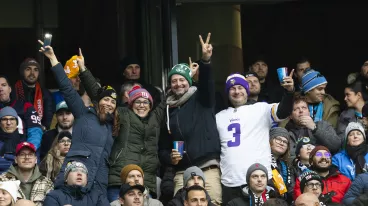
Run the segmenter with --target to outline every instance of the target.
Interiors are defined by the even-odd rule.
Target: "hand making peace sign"
[[[199,39],[202,47],[202,60],[206,61],[210,61],[212,54],[213,48],[211,44],[209,43],[211,35],[211,33],[208,33],[206,40],[206,42],[204,42],[201,35],[199,35]]]

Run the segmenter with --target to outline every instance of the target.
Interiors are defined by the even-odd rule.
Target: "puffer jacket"
[[[73,142],[69,151],[66,156],[62,167],[56,179],[55,184],[56,189],[60,188],[64,186],[64,173],[66,164],[71,161],[79,161],[85,164],[88,169],[88,181],[82,192],[86,193],[91,190],[92,186],[95,186],[102,191],[105,196],[107,195],[108,175],[109,168],[108,165],[108,161],[113,143],[112,130],[112,125],[113,119],[112,115],[108,115],[108,119],[105,123],[101,123],[95,109],[91,107],[86,108],[80,96],[74,88],[67,77],[61,64],[59,63],[52,68],[56,81],[63,96],[75,119],[73,130]]]
[[[158,142],[160,134],[160,129],[161,123],[165,117],[165,108],[166,104],[164,100],[153,110],[149,114],[146,118],[141,118],[133,112],[130,108],[124,107],[118,107],[117,109],[119,116],[119,135],[115,139],[109,160],[110,166],[108,180],[109,186],[119,186],[123,183],[120,178],[121,169],[128,164],[135,164],[141,167],[144,172],[144,182],[151,192],[156,193],[156,175],[159,164],[158,155]],[[98,88],[95,83],[95,79],[90,71],[86,70],[80,74],[80,78],[89,96],[94,100],[97,98],[96,96]]]
[[[332,157],[332,164],[336,166],[341,173],[347,177],[352,181],[354,180],[355,176],[355,165],[353,161],[348,155],[346,151],[347,150],[343,150],[341,151]],[[368,152],[364,157],[367,166],[368,160]]]
[[[353,204],[354,200],[359,197],[359,196],[364,194],[368,194],[368,173],[362,173],[356,177],[348,191],[345,195],[343,201],[343,202],[345,205],[349,205]]]
[[[156,175],[159,164],[158,155],[158,141],[160,133],[160,125],[164,117],[165,102],[163,102],[154,109],[156,110],[149,112],[149,116],[143,119],[134,113],[130,108],[118,107],[120,130],[119,135],[115,140],[110,157],[109,186],[117,186],[121,185],[122,181],[120,178],[121,170],[123,167],[129,164],[135,164],[141,167],[144,172],[144,183],[152,192],[156,192]]]
[[[329,170],[329,174],[325,177],[321,177],[324,185],[324,190],[323,188],[322,194],[326,194],[330,192],[335,192],[335,194],[332,198],[332,202],[339,203],[341,203],[344,196],[348,190],[351,184],[351,183],[350,179],[339,172],[335,167],[331,166]],[[300,179],[296,177],[296,183],[294,189],[294,200],[302,194],[300,187]]]
[[[86,193],[82,192],[83,188],[79,186],[71,186],[65,185],[59,189],[51,191],[51,192],[46,195],[46,198],[44,202],[44,206],[63,206],[67,205],[78,206],[108,206],[110,205],[106,198],[103,197],[103,192],[96,188],[93,188],[90,192]]]

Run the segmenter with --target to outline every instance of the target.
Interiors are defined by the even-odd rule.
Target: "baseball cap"
[[[119,196],[122,197],[129,191],[135,189],[137,189],[143,193],[145,191],[145,187],[139,184],[136,184],[132,182],[124,184],[123,184],[120,189]]]
[[[68,106],[65,101],[63,101],[59,102],[56,106],[56,110],[54,111],[58,112],[60,109],[64,109],[68,110]]]
[[[26,147],[30,149],[34,152],[36,152],[36,148],[35,147],[32,143],[26,142],[23,142],[19,143],[16,147],[16,155],[18,155],[18,154],[22,149]]]

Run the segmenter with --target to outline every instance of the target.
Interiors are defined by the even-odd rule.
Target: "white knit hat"
[[[18,180],[14,181],[6,181],[0,182],[0,189],[3,190],[7,191],[12,197],[14,202],[16,202],[17,198],[18,191],[19,189],[20,181]]]
[[[357,122],[350,122],[346,128],[345,133],[344,145],[342,146],[346,146],[348,140],[348,136],[351,131],[356,130],[360,131],[362,134],[365,140],[366,138],[366,137],[364,129],[361,123]]]

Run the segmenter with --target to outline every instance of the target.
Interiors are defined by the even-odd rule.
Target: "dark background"
[[[368,45],[368,41],[366,29],[368,19],[366,14],[367,4],[346,3],[321,3],[292,2],[275,5],[242,5],[242,36],[243,44],[244,66],[247,68],[258,55],[264,55],[269,66],[269,72],[276,80],[276,68],[286,66],[290,68],[295,68],[297,59],[301,56],[305,56],[309,58],[313,67],[320,71],[326,78],[328,82],[327,92],[331,94],[345,106],[344,97],[344,89],[346,85],[346,80],[349,73],[360,71],[361,66],[368,58],[367,51]]]

